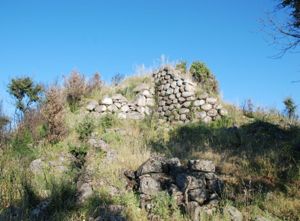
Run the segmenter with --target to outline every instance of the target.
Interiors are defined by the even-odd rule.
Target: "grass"
[[[171,157],[178,157],[182,160],[201,158],[213,160],[217,167],[217,171],[226,184],[226,188],[222,198],[221,206],[210,216],[202,215],[202,220],[228,220],[221,209],[228,205],[232,205],[236,207],[243,213],[245,220],[252,220],[257,216],[268,217],[273,220],[300,220],[300,175],[299,171],[300,161],[300,133],[299,122],[289,120],[276,111],[272,110],[257,109],[247,118],[242,110],[232,105],[222,104],[229,112],[228,117],[212,123],[208,125],[197,122],[181,125],[164,123],[154,114],[140,121],[117,119],[115,115],[107,115],[101,118],[92,119],[95,126],[85,137],[96,136],[102,139],[117,153],[115,159],[110,163],[105,160],[105,153],[86,145],[86,139],[80,140],[76,129],[86,117],[83,108],[79,111],[72,113],[66,107],[66,116],[65,121],[68,128],[68,135],[64,140],[54,145],[50,145],[43,141],[35,143],[28,134],[10,141],[9,145],[2,149],[0,159],[0,218],[5,217],[9,220],[13,220],[12,216],[16,211],[20,213],[18,219],[29,220],[31,210],[44,200],[49,200],[50,204],[46,214],[53,220],[87,220],[91,216],[95,217],[101,214],[101,208],[116,204],[124,206],[124,211],[119,215],[129,220],[147,220],[147,213],[139,207],[139,196],[131,191],[126,190],[126,181],[123,175],[125,169],[135,170],[152,155],[161,154]],[[119,86],[112,88],[104,87],[85,99],[95,99],[100,100],[106,94],[111,95],[119,92],[131,100],[134,94],[133,89],[141,83],[149,83],[149,75],[127,79]],[[155,198],[154,214],[166,220],[188,220],[175,205],[168,195],[161,193]],[[78,206],[75,202],[76,188],[75,181],[83,169],[87,170],[90,174],[91,182],[95,194],[85,204]],[[68,172],[59,172],[55,166],[48,166],[62,157],[72,156],[83,161],[84,168],[77,167],[72,160],[67,160],[60,164],[67,168]],[[32,174],[29,168],[30,161],[41,158],[46,164],[45,168],[40,175]]]

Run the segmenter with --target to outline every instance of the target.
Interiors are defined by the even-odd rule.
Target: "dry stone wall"
[[[154,89],[147,85],[142,84],[137,87],[133,90],[137,93],[135,100],[131,102],[127,100],[124,96],[120,94],[116,94],[110,97],[106,95],[100,102],[94,101],[90,101],[86,107],[87,111],[92,113],[97,116],[98,115],[100,116],[109,113],[113,114],[117,114],[118,117],[122,119],[143,119],[147,115],[148,115],[152,112],[152,108],[155,104],[154,95]]]
[[[160,116],[168,121],[173,121],[188,122],[194,118],[199,119],[207,123],[213,120],[215,120],[223,116],[227,115],[227,111],[221,105],[217,98],[207,95],[209,94],[204,93],[197,96],[196,94],[197,84],[191,80],[186,77],[183,77],[178,70],[176,70],[171,66],[165,66],[153,74],[155,85],[155,92],[157,99],[158,108],[157,110]]]
[[[195,82],[182,74],[171,66],[166,66],[153,73],[154,85],[141,84],[134,89],[136,96],[134,101],[128,101],[125,97],[120,94],[116,94],[112,96],[105,96],[100,102],[96,101],[90,101],[86,107],[87,111],[99,116],[109,113],[117,114],[118,117],[122,119],[142,119],[154,111],[158,113],[160,117],[170,122],[181,122],[185,123],[195,119],[197,119],[206,123],[216,120],[223,116],[227,116],[227,111],[222,106],[217,98],[205,93],[200,94],[196,92],[199,85]]]

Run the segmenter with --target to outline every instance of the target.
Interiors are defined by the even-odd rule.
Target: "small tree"
[[[66,133],[66,129],[64,121],[64,100],[62,94],[62,90],[57,87],[53,86],[47,91],[46,96],[46,100],[42,107],[42,114],[47,124],[47,138],[49,142],[54,143],[60,141]]]
[[[289,119],[292,119],[296,117],[296,113],[297,107],[294,102],[292,98],[291,97],[287,97],[289,98],[286,98],[283,102],[285,106],[285,112],[287,115]]]
[[[86,92],[86,82],[84,76],[79,74],[78,72],[72,72],[70,76],[67,78],[65,78],[65,80],[64,84],[66,93],[67,101],[69,105],[71,111],[73,112],[77,110],[80,104],[80,102],[85,94]]]
[[[36,102],[40,101],[43,91],[43,87],[39,84],[35,84],[31,78],[27,77],[23,77],[23,78],[13,78],[8,86],[8,91],[16,100],[16,108],[24,115],[25,112],[29,110],[31,105]]]
[[[124,78],[124,75],[123,75],[119,73],[117,73],[117,74],[113,76],[111,80],[112,84],[112,85],[117,86],[121,83]]]

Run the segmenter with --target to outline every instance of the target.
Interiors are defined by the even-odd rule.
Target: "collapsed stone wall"
[[[183,77],[178,70],[175,69],[171,66],[165,66],[157,71],[153,76],[155,84],[155,93],[157,98],[158,108],[157,110],[160,116],[168,121],[175,121],[188,122],[194,118],[199,119],[207,123],[213,120],[215,120],[227,114],[227,112],[222,106],[216,97],[210,96],[206,93],[198,95],[196,94],[197,84],[191,80],[186,77]]]
[[[92,113],[97,116],[105,115],[105,114],[109,113],[113,114],[117,114],[118,117],[122,119],[142,119],[151,113],[152,109],[155,104],[154,95],[154,88],[152,88],[148,85],[142,84],[137,87],[133,90],[136,94],[135,100],[132,102],[128,101],[124,96],[120,94],[116,94],[110,97],[106,95],[100,102],[96,101],[90,101],[86,107],[87,111]]]
[[[94,115],[99,116],[109,113],[117,114],[118,117],[122,119],[141,119],[153,112],[157,112],[161,118],[171,122],[181,122],[185,123],[195,119],[201,120],[206,123],[216,120],[223,116],[227,116],[227,111],[222,106],[217,98],[206,93],[201,93],[199,94],[196,92],[199,85],[192,80],[185,76],[181,75],[180,71],[171,66],[165,66],[153,74],[154,85],[141,84],[134,89],[136,96],[134,101],[128,101],[125,97],[120,94],[116,94],[110,97],[106,95],[100,102],[96,101],[90,101],[86,108],[88,112],[92,112]]]
[[[165,191],[175,199],[178,206],[186,211],[191,216],[192,220],[198,220],[200,212],[211,214],[219,202],[223,187],[223,183],[215,173],[215,166],[212,161],[206,160],[189,160],[187,165],[183,165],[178,158],[169,159],[162,157],[152,157],[143,164],[135,171],[126,171],[124,173],[128,180],[128,186],[130,187],[140,195],[141,201],[141,207],[146,209],[150,215],[153,207],[153,200],[158,193],[162,191]]]

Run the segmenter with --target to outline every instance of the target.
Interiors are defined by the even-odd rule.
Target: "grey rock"
[[[185,121],[187,118],[186,114],[181,114],[180,116],[180,120]]]
[[[220,109],[219,112],[220,115],[223,116],[227,116],[228,115],[228,111],[224,109]]]
[[[241,212],[236,208],[232,206],[227,206],[226,208],[225,206],[224,213],[224,214],[228,215],[231,220],[232,221],[243,221],[243,216]]]
[[[146,106],[154,106],[155,104],[155,100],[152,98],[147,98],[146,101]]]
[[[139,192],[144,194],[151,195],[156,195],[160,190],[161,192],[161,187],[160,182],[155,179],[149,175],[145,175],[141,177],[140,176],[139,191]]]
[[[216,104],[217,103],[217,99],[213,97],[208,97],[206,100],[207,103],[212,104]]]
[[[212,109],[208,111],[207,114],[208,116],[213,117],[217,116],[218,115],[218,111],[214,109]]]
[[[144,90],[149,90],[150,86],[149,88],[149,85],[142,83],[144,84],[141,84],[134,88],[133,92],[137,92],[136,93],[140,92]]]
[[[95,111],[99,113],[105,112],[107,109],[108,108],[104,105],[100,105],[96,107]]]
[[[113,104],[113,100],[111,98],[107,97],[105,97],[101,102],[101,104],[109,105]]]
[[[208,198],[208,194],[205,189],[201,188],[202,189],[193,189],[188,191],[188,195],[191,201],[195,201],[199,203],[200,205],[204,205],[203,204]]]
[[[118,113],[117,117],[120,119],[126,119],[127,117],[126,113],[125,112],[122,112]]]
[[[183,103],[183,106],[186,107],[186,108],[191,106],[191,102],[189,101],[187,101]]]
[[[205,105],[201,105],[201,109],[205,111],[208,111],[212,109],[212,105],[210,104],[203,104]]]
[[[200,111],[202,112],[195,112],[195,117],[199,119],[204,119],[207,115],[205,111]]]
[[[196,100],[195,102],[194,100],[193,106],[198,107],[205,104],[205,100]]]
[[[153,97],[149,90],[145,90],[142,92],[142,96],[143,94],[146,98],[150,98]]]
[[[205,172],[215,172],[215,166],[213,162],[209,160],[189,160],[188,163],[188,165],[191,170]]]
[[[166,162],[166,159],[162,157],[152,157],[142,164],[137,170],[137,176],[140,176],[145,174],[154,173],[162,173],[163,171],[163,166]]]
[[[206,116],[203,120],[204,123],[210,123],[212,120],[212,118],[208,116]]]
[[[146,106],[146,100],[145,96],[139,95],[138,95],[136,100],[136,104],[139,106]]]
[[[98,102],[94,100],[90,101],[86,107],[87,110],[90,111],[94,111],[97,106],[98,106]]]
[[[185,97],[190,97],[194,95],[194,93],[192,92],[188,92],[184,91],[186,92],[182,92],[182,96]]]
[[[187,108],[183,108],[179,110],[179,114],[185,114],[190,112],[191,111]]]
[[[189,202],[188,203],[186,206],[186,211],[192,221],[200,221],[200,218],[201,208],[197,202],[193,201]]]
[[[127,105],[125,105],[121,107],[121,111],[124,112],[128,112],[129,110],[129,106]]]
[[[127,99],[121,94],[116,94],[111,97],[111,98],[113,101],[117,100],[115,101],[120,101],[127,102]]]

